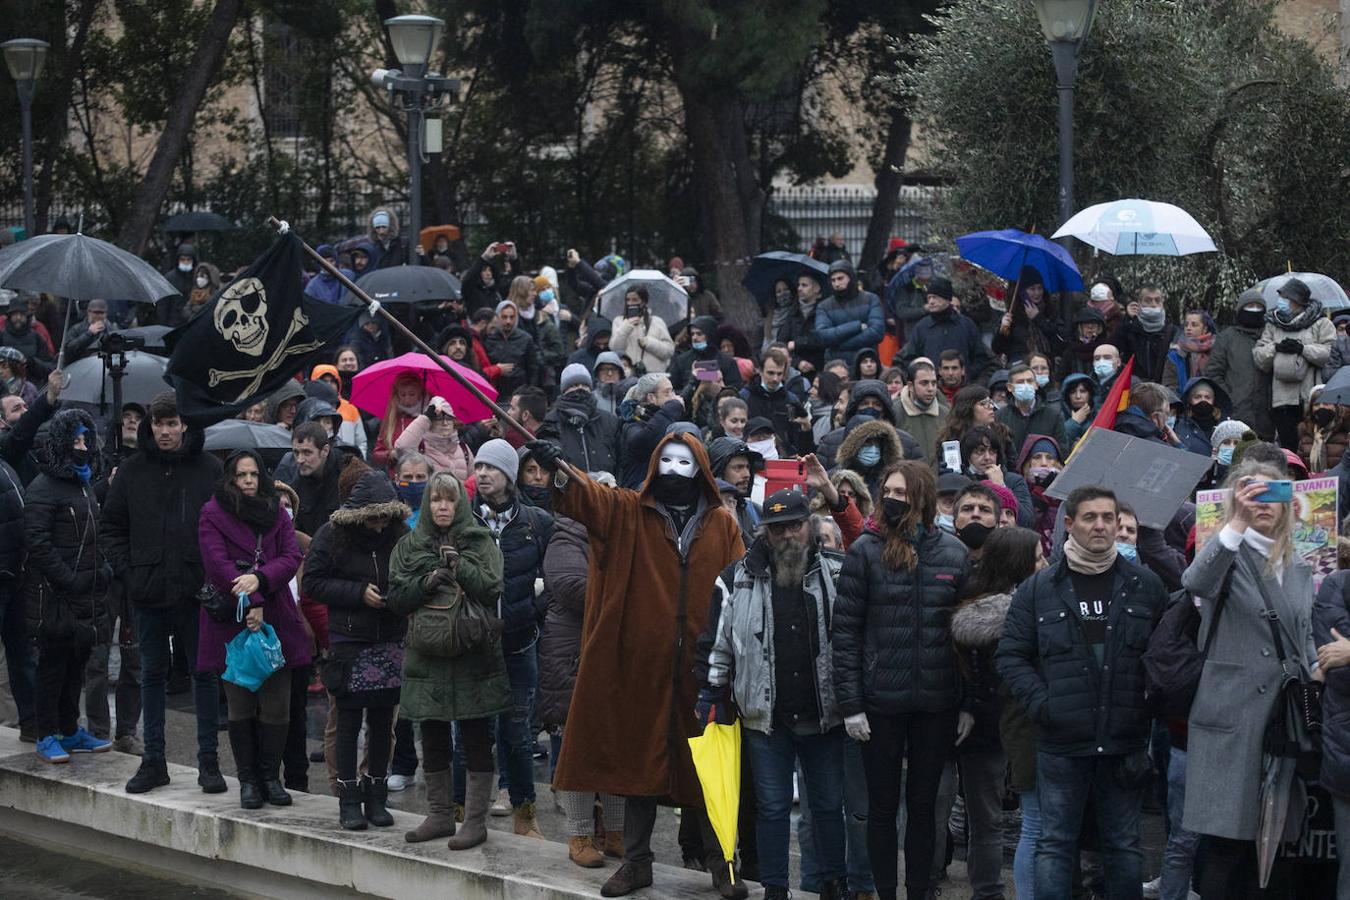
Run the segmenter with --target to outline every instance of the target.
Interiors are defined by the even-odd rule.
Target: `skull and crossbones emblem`
[[[264,286],[258,278],[246,278],[232,284],[220,295],[212,318],[217,331],[241,353],[255,357],[263,356],[269,332],[269,324],[266,318],[268,307]],[[247,379],[247,383],[234,402],[238,402],[256,393],[266,376],[287,357],[309,353],[321,347],[322,341],[314,341],[288,346],[291,339],[310,322],[301,308],[297,307],[293,312],[285,333],[268,358],[253,368],[237,371],[230,371],[211,368],[208,374],[208,385],[213,388],[224,382]]]

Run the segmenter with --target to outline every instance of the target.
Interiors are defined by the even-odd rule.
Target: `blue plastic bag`
[[[258,631],[254,632],[246,629],[238,634],[226,645],[226,669],[222,678],[254,693],[272,673],[284,667],[285,661],[280,642],[274,630],[270,625],[263,623]]]

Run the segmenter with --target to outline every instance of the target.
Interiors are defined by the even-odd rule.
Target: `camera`
[[[124,354],[129,351],[144,349],[146,342],[143,336],[129,335],[119,332],[106,332],[99,338],[98,351],[100,355],[108,356]]]

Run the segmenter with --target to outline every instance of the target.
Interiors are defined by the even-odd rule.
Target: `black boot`
[[[204,793],[212,794],[226,792],[227,785],[219,769],[218,758],[215,753],[200,754],[199,761],[199,768],[198,783]]]
[[[258,809],[264,805],[260,776],[257,765],[257,747],[254,731],[254,723],[250,720],[229,722],[228,734],[231,748],[237,767],[237,773],[240,784],[240,804],[242,809]]]
[[[359,780],[346,781],[339,779],[337,783],[341,827],[348,830],[366,830],[367,822],[361,810],[363,796],[362,785]]]
[[[379,827],[387,827],[394,824],[394,819],[385,807],[387,796],[387,783],[384,777],[374,778],[367,776],[362,779],[365,819],[372,825]]]
[[[264,793],[267,803],[274,806],[290,806],[293,800],[282,785],[279,776],[283,753],[289,728],[289,724],[268,724],[259,722],[257,726],[259,737],[258,766]]]

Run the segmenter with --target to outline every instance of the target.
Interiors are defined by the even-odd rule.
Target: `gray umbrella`
[[[1274,308],[1278,301],[1278,290],[1290,280],[1296,278],[1304,282],[1310,290],[1311,297],[1321,302],[1325,310],[1336,310],[1350,308],[1350,300],[1345,291],[1334,278],[1319,273],[1307,272],[1289,272],[1269,278],[1257,283],[1254,288],[1259,290],[1268,308]]]
[[[165,231],[172,233],[190,233],[214,231],[225,231],[234,230],[236,226],[228,219],[221,215],[208,211],[188,211],[171,216],[164,224]]]
[[[126,366],[122,380],[122,403],[134,402],[146,405],[157,395],[171,389],[164,379],[167,358],[140,351],[130,351],[125,354]],[[61,400],[96,405],[111,403],[113,398],[112,379],[107,373],[103,359],[95,354],[72,363],[64,369],[69,378],[69,385],[61,394]]]
[[[292,449],[291,431],[280,425],[259,423],[238,419],[228,419],[206,427],[204,450],[215,451],[249,449]]]
[[[140,302],[153,302],[179,293],[147,262],[115,245],[80,234],[66,235],[50,234],[20,242],[0,252],[0,287],[50,293],[73,300],[107,298]]]

